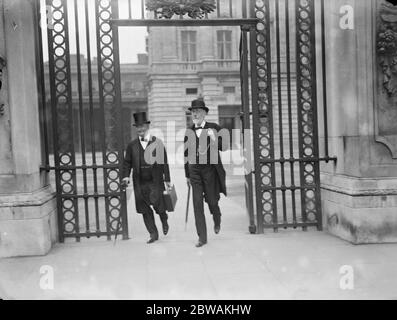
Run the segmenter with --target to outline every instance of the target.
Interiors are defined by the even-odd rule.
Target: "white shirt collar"
[[[206,124],[206,121],[204,120],[199,127],[204,128]],[[196,124],[195,127],[197,127]]]
[[[151,138],[151,135],[149,131],[145,136],[144,138],[146,142],[149,142]],[[142,142],[143,142],[141,139],[141,138],[138,139]]]

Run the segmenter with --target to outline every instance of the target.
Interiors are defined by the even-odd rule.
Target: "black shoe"
[[[219,234],[221,227],[220,225],[216,225],[215,227],[214,225],[214,230],[215,234]]]
[[[167,222],[166,221],[163,225],[163,234],[166,235],[167,235],[169,230],[169,226]]]
[[[215,234],[219,234],[221,227],[221,216],[215,216],[213,217],[214,223],[214,230]]]
[[[153,243],[158,240],[158,237],[151,237],[147,242],[147,244],[149,244]]]
[[[206,243],[206,242],[199,241],[196,245],[197,248],[204,246]]]

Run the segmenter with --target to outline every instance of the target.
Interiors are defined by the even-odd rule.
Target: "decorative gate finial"
[[[215,0],[148,0],[146,6],[147,10],[154,12],[161,18],[171,19],[175,15],[183,16],[187,14],[190,17],[194,19],[202,19],[205,15],[214,11],[216,7]]]

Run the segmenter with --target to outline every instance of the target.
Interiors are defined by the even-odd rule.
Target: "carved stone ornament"
[[[396,81],[397,75],[397,8],[393,5],[387,2],[381,6],[379,13],[379,23],[377,41],[377,51],[382,72],[384,76],[383,85],[385,92],[390,96],[394,96],[396,93],[397,85]]]
[[[392,158],[397,159],[397,62],[397,6],[392,3],[394,1],[377,0],[376,19],[376,79],[377,83],[376,86],[375,127],[375,131],[376,141],[385,145],[391,151]]]
[[[152,11],[160,18],[171,19],[175,15],[179,16],[183,16],[187,14],[190,18],[197,19],[202,19],[207,14],[213,12],[216,8],[215,0],[148,0],[146,4],[147,10]]]

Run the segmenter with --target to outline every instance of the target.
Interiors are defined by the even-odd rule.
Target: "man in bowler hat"
[[[193,126],[187,129],[184,140],[185,144],[185,173],[187,180],[187,184],[192,186],[193,192],[193,202],[196,228],[199,239],[195,247],[201,247],[207,243],[207,230],[204,212],[204,205],[203,200],[207,203],[214,222],[214,231],[216,235],[220,232],[221,224],[221,212],[218,203],[222,192],[226,197],[226,174],[218,151],[226,151],[227,147],[222,145],[222,137],[218,134],[221,128],[218,124],[207,122],[205,119],[209,111],[202,99],[193,100],[189,109],[192,114]]]
[[[162,141],[149,133],[150,125],[145,112],[142,112],[134,114],[135,125],[139,137],[128,144],[123,165],[123,184],[128,185],[130,181],[129,178],[132,170],[134,192],[136,209],[137,213],[142,214],[145,225],[150,235],[150,239],[146,242],[149,244],[159,240],[159,234],[155,222],[153,208],[160,217],[164,235],[169,232],[168,218],[163,197],[164,186],[165,182],[169,188],[170,184],[170,176],[166,150]]]

